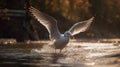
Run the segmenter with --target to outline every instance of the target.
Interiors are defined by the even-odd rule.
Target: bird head
[[[71,36],[71,32],[68,31],[64,33],[65,38],[66,37],[70,37]]]

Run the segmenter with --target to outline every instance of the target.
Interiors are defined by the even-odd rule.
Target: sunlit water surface
[[[68,66],[77,67],[119,67],[120,65],[120,49],[119,44],[109,43],[101,43],[93,42],[95,43],[89,42],[85,42],[73,41],[68,44],[65,49],[64,48],[61,54],[55,54],[54,51],[54,47],[53,49],[48,41],[43,42],[45,43],[41,42],[37,43],[38,44],[30,43],[22,43],[22,46],[21,44],[9,45],[10,46],[5,45],[0,46],[0,67],[28,67],[26,66],[31,67],[64,67]]]

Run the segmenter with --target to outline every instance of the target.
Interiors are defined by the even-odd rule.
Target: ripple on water
[[[120,52],[120,51],[119,47],[115,46],[111,43],[86,43],[74,42],[70,42],[66,48],[64,50],[63,48],[63,53],[61,54],[54,54],[54,50],[51,46],[47,45],[43,46],[43,48],[37,48],[39,47],[27,49],[25,48],[18,48],[12,49],[14,48],[8,48],[0,49],[0,64],[20,64],[24,66],[27,65],[34,67],[35,66],[59,66],[57,67],[64,66],[71,66],[80,67],[78,66],[85,67],[91,67],[89,66],[96,67],[100,67],[102,64],[104,67],[107,66],[111,66],[116,67],[114,66],[118,64],[119,63],[115,63],[115,60],[119,57],[115,58],[111,57],[106,57],[106,56],[115,54],[119,54]]]

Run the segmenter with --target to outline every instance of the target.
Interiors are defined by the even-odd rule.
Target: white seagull
[[[91,22],[93,22],[94,17],[91,18],[87,20],[76,23],[67,31],[63,34],[60,33],[57,26],[57,22],[56,19],[55,19],[52,17],[44,13],[43,13],[37,9],[31,6],[29,9],[30,13],[44,26],[46,27],[49,33],[49,36],[52,41],[53,41],[53,45],[55,49],[56,52],[56,49],[60,49],[60,54],[62,50],[66,45],[67,45],[69,41],[71,36],[78,34],[78,33],[86,31],[91,24]]]

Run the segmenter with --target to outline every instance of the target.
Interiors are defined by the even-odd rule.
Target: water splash
[[[44,45],[43,48],[39,49],[32,49],[31,52],[34,53],[54,53],[54,49],[55,50],[51,45]]]

